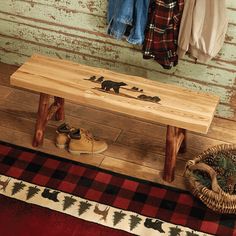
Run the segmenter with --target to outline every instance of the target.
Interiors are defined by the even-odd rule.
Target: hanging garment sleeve
[[[210,9],[214,9],[213,14],[207,14],[210,15],[214,15],[214,20],[212,23],[212,29],[211,38],[207,39],[206,37],[206,42],[207,40],[208,39],[209,43],[208,53],[211,58],[215,57],[221,49],[224,43],[225,37],[228,27],[228,18],[227,14],[226,1],[224,0],[218,1],[216,5],[215,1],[211,0]],[[216,25],[217,30],[214,30],[214,26]],[[210,43],[213,41],[214,43]],[[215,5],[215,9],[214,7]]]
[[[144,33],[147,22],[148,15],[149,1],[150,0],[135,0],[134,11],[133,18],[134,22],[134,27],[133,27],[127,40],[131,43],[134,44],[143,44],[144,38]]]
[[[179,57],[179,58],[183,58],[189,48],[190,39],[191,37],[191,33],[193,21],[193,12],[196,0],[186,0],[184,4],[184,8],[180,26],[179,34],[178,39],[178,48],[177,53]]]
[[[108,5],[108,11],[107,16],[108,26],[107,33],[112,36],[118,39],[119,39],[123,38],[127,28],[127,26],[132,26],[133,24],[133,18],[134,4],[134,0],[109,0]]]

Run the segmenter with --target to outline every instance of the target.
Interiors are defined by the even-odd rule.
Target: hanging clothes
[[[227,30],[228,20],[226,14],[226,9],[225,0],[188,0],[185,4],[180,28],[178,44],[178,54],[180,58],[183,58],[187,51],[189,51],[190,55],[199,61],[205,63],[214,57],[218,53],[222,46],[224,42],[225,36]]]
[[[107,17],[108,23],[108,28],[107,33],[117,39],[126,38],[129,43],[134,44],[143,44],[144,38],[144,33],[147,21],[148,9],[149,4],[149,0],[109,0],[108,7],[108,13]]]
[[[178,44],[178,35],[180,23],[184,5],[184,0],[152,0],[149,7],[149,15],[148,22],[145,34],[145,39],[143,49],[143,58],[148,59],[153,58],[166,69],[170,69],[178,64],[177,48]]]

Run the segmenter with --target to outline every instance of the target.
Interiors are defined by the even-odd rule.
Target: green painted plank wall
[[[154,80],[166,83],[174,84],[200,91],[216,94],[221,97],[221,102],[217,110],[217,115],[229,119],[236,120],[236,96],[235,92],[236,64],[236,0],[227,0],[227,9],[229,20],[229,25],[224,46],[216,58],[207,64],[198,63],[196,65],[192,59],[186,58],[180,61],[178,66],[170,70],[165,70],[155,62],[150,60],[142,60],[141,46],[133,46],[124,41],[118,41],[107,36],[106,33],[106,15],[107,1],[101,0],[6,0],[0,2],[0,61],[7,63],[21,65],[32,53],[39,53],[75,61],[82,63],[106,68],[129,74],[142,76]]]

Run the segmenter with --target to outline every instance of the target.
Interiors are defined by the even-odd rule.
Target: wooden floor
[[[53,121],[50,122],[46,130],[44,144],[39,150],[62,157],[97,166],[106,169],[132,176],[164,184],[168,184],[162,181],[162,174],[164,161],[165,139],[166,127],[160,125],[156,123],[149,123],[136,119],[118,114],[70,103],[66,103],[66,121],[76,127],[81,127],[91,130],[95,136],[108,140],[109,146],[108,150],[102,154],[86,155],[82,155],[78,157],[72,156],[66,151],[57,149],[54,144],[55,134],[55,129],[60,123]],[[26,147],[32,148],[31,144],[33,135],[38,101],[40,95],[24,90],[11,87],[9,83],[9,77],[18,67],[0,63],[0,140]],[[214,118],[213,122],[208,135],[199,135],[190,131],[187,137],[188,145],[188,149],[187,153],[178,156],[175,181],[170,185],[180,188],[185,189],[185,184],[183,174],[186,161],[193,158],[207,148],[222,143],[236,143],[236,127],[235,122],[218,118]]]

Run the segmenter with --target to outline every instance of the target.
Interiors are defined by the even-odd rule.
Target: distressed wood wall
[[[86,64],[107,68],[124,73],[142,76],[151,79],[167,83],[175,84],[196,90],[214,93],[221,97],[221,101],[217,111],[218,116],[234,120],[236,120],[236,97],[235,93],[236,63],[236,0],[227,0],[227,8],[229,20],[229,26],[224,46],[217,57],[208,64],[195,64],[190,58],[186,58],[180,62],[178,66],[170,70],[165,70],[154,61],[146,60],[142,60],[142,55],[138,46],[133,46],[123,41],[118,41],[107,36],[106,33],[106,13],[107,1],[101,0],[5,0],[0,2],[0,61],[7,63],[21,65],[32,53],[39,53],[60,58],[68,59]]]

